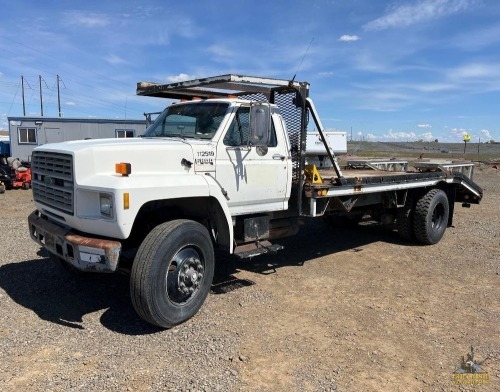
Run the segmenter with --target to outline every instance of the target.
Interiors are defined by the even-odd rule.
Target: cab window
[[[224,145],[229,146],[244,146],[248,145],[249,127],[249,121],[250,107],[240,107],[237,111],[229,128],[223,140]],[[277,147],[277,140],[275,128],[273,121],[272,124],[271,133],[268,144],[267,143],[268,147]]]

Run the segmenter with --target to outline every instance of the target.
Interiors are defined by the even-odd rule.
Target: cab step
[[[268,241],[256,241],[256,242],[248,244],[237,246],[234,250],[234,254],[241,259],[251,258],[257,256],[264,254],[271,253],[276,253],[284,248],[284,246],[277,244],[272,244]]]

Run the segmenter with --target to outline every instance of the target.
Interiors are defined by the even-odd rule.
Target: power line
[[[73,80],[73,83],[83,87],[84,91],[90,89],[97,92],[102,91],[109,93],[109,89],[104,88],[97,85],[93,85],[82,82],[81,78],[72,79],[71,76],[65,78],[68,79]],[[98,99],[93,96],[94,101],[94,105],[98,106],[111,108],[115,107],[122,111],[131,109],[128,106],[128,102],[126,101],[124,107],[109,101]],[[29,46],[21,42],[12,39],[8,37],[4,37],[17,45],[21,46],[25,49],[40,54],[44,59],[49,57],[43,52],[35,48]],[[39,60],[37,64],[41,75],[41,73],[54,75],[57,79],[58,75],[54,74],[51,72],[47,72],[48,69],[53,67],[47,63]],[[107,82],[110,81],[117,85],[124,85],[124,82],[120,80],[106,76],[97,72],[93,72],[90,76],[95,78],[95,74],[99,76]],[[72,66],[81,70],[86,74],[90,72],[88,70],[74,63]],[[141,109],[134,109],[141,117],[144,110],[141,106]],[[47,89],[52,92],[48,100],[50,100],[53,94],[53,90],[49,89],[47,85]],[[24,65],[13,59],[10,60],[21,65]],[[79,96],[87,94],[78,91]],[[124,94],[124,97],[127,101],[128,94]],[[19,54],[11,50],[9,51],[12,53]],[[39,66],[43,64],[43,68]],[[126,105],[127,109],[123,109]],[[14,87],[15,85],[10,86]],[[30,99],[31,101],[32,95]]]
[[[10,112],[14,103],[15,100],[18,92],[19,90],[19,83],[17,86],[16,92],[9,108],[8,115],[10,115]]]

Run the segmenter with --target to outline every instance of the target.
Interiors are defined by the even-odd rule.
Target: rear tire
[[[198,222],[187,220],[174,220],[159,225],[150,232],[141,245],[137,253],[132,267],[130,285],[131,298],[134,307],[138,314],[146,321],[154,325],[165,328],[170,328],[187,320],[196,314],[203,304],[209,292],[214,272],[214,252],[211,238],[206,228]]]
[[[416,239],[421,243],[429,245],[438,243],[443,236],[448,224],[449,212],[449,202],[446,193],[440,189],[432,189],[419,199],[415,207],[414,224],[414,231]]]

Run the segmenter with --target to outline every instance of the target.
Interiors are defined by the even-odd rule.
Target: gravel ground
[[[438,245],[427,247],[401,241],[391,231],[367,222],[356,229],[333,230],[317,219],[303,227],[298,235],[280,242],[287,248],[274,256],[263,256],[250,262],[241,262],[231,257],[219,255],[214,285],[205,305],[193,319],[171,330],[161,330],[145,324],[135,313],[130,302],[127,275],[71,276],[54,266],[28,235],[26,216],[34,209],[30,191],[12,190],[0,195],[1,248],[0,267],[0,390],[47,391],[113,390],[144,391],[388,391],[500,390],[500,275],[500,174],[492,168],[476,168],[476,181],[486,189],[482,205],[464,209],[457,205],[454,225]],[[481,368],[489,374],[489,384],[478,386],[452,385],[452,376],[472,345]]]

